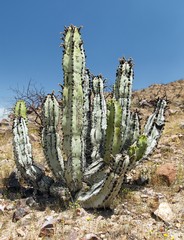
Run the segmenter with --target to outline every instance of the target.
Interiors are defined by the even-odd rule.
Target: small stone
[[[142,193],[140,197],[144,199],[149,197],[148,196],[148,195],[143,194]]]
[[[184,191],[184,185],[179,185],[178,192],[182,191],[183,189]]]
[[[64,222],[64,225],[72,225],[73,224],[73,220],[71,219],[68,219],[64,220],[63,224]]]
[[[0,204],[0,213],[3,213],[5,209],[5,205]]]
[[[81,217],[86,216],[89,214],[82,208],[77,208],[75,211],[76,215]]]
[[[169,186],[175,181],[176,177],[176,168],[174,164],[170,163],[165,163],[167,164],[164,164],[158,167],[156,171],[156,175],[160,180],[164,182]]]
[[[29,213],[28,209],[21,207],[17,208],[17,209],[13,214],[12,222],[13,220],[13,222],[17,222],[19,220]]]
[[[180,129],[184,129],[184,122],[183,122],[181,123],[180,124]]]
[[[39,206],[39,204],[35,201],[33,197],[28,197],[26,200],[26,204],[30,207],[38,208]]]
[[[158,208],[154,213],[154,214],[162,220],[167,223],[172,222],[175,218],[175,216],[170,207],[168,203],[167,202],[164,202],[160,203],[160,204]]]
[[[74,229],[72,229],[68,238],[68,240],[77,240],[78,238],[78,232]]]
[[[16,231],[19,237],[25,237],[25,230],[24,232],[21,228],[17,228]]]
[[[45,222],[43,224],[40,231],[39,237],[46,237],[44,236],[50,237],[54,235],[54,223],[56,223],[56,219],[55,221],[52,216],[48,216],[50,217],[47,217]]]
[[[86,234],[82,239],[83,240],[99,240],[102,238],[100,238],[96,235],[92,233],[88,233],[90,234]]]
[[[105,234],[100,234],[101,239],[106,240],[106,238]]]
[[[163,154],[159,153],[152,156],[154,157],[151,157],[155,159],[159,159],[163,156],[161,155]]]
[[[10,211],[15,209],[15,205],[12,203],[13,204],[8,204],[5,208],[5,210]]]

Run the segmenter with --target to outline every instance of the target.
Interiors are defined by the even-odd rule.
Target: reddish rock
[[[171,163],[167,163],[162,165],[161,165],[157,168],[156,172],[156,176],[166,183],[169,186],[175,181],[176,177],[176,173],[177,173],[175,165]]]

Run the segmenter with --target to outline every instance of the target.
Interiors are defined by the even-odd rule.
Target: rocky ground
[[[155,97],[167,95],[168,103],[168,108],[166,112],[166,123],[164,131],[157,148],[149,159],[141,163],[127,175],[126,180],[118,197],[110,210],[91,211],[87,211],[82,208],[76,203],[72,203],[66,208],[60,205],[57,200],[46,196],[41,196],[35,193],[22,182],[19,184],[16,179],[12,150],[11,119],[2,120],[0,124],[0,239],[2,240],[27,239],[25,240],[46,239],[75,240],[109,240],[113,239],[126,240],[158,240],[162,239],[169,240],[179,240],[184,239],[184,80],[180,80],[166,85],[153,85],[146,89],[133,92],[133,108],[139,109],[142,123],[152,111]],[[45,166],[46,170],[49,174],[48,168],[45,164],[37,129],[30,122],[30,136],[33,146],[35,160]]]

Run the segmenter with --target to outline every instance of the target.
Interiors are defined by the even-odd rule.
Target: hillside
[[[47,196],[40,196],[35,193],[20,180],[23,187],[20,187],[13,174],[11,174],[15,169],[12,151],[12,146],[11,119],[2,120],[0,124],[0,239],[2,240],[27,239],[25,240],[46,239],[75,240],[109,240],[113,239],[122,240],[158,240],[162,239],[171,240],[179,240],[184,239],[184,134],[184,80],[179,80],[168,84],[162,85],[157,84],[153,85],[148,88],[133,92],[132,108],[139,110],[142,124],[153,110],[156,97],[165,97],[168,101],[168,107],[165,114],[166,122],[163,134],[156,149],[149,159],[141,163],[127,175],[125,183],[119,196],[111,210],[91,211],[86,211],[80,207],[77,203],[71,203],[67,209],[63,209],[59,204],[56,199],[52,199]],[[29,124],[30,138],[33,145],[33,149],[34,159],[42,165],[48,174],[50,173],[44,161],[38,130],[30,120]],[[34,116],[30,115],[29,120]]]

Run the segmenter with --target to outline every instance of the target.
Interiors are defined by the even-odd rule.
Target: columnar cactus
[[[104,79],[100,76],[92,77],[86,67],[84,50],[79,27],[70,26],[64,31],[63,58],[64,83],[62,87],[62,105],[60,106],[53,94],[47,96],[43,105],[43,121],[42,142],[46,160],[52,171],[55,177],[55,181],[44,175],[43,171],[34,163],[31,151],[31,147],[29,139],[26,118],[26,108],[24,102],[20,101],[16,104],[13,128],[14,139],[13,139],[15,159],[17,167],[28,182],[35,188],[43,192],[47,192],[58,196],[64,200],[68,196],[77,201],[85,208],[94,208],[109,207],[120,190],[126,173],[129,170],[142,159],[148,156],[152,152],[158,141],[164,126],[164,112],[167,102],[163,99],[158,100],[156,108],[152,115],[149,118],[141,134],[138,113],[130,111],[133,75],[133,65],[132,60],[121,59],[117,72],[111,100],[106,100],[104,96]]]
[[[14,156],[17,167],[20,171],[22,175],[25,179],[27,181],[35,188],[41,190],[39,191],[47,192],[53,182],[53,180],[45,175],[43,171],[34,163],[32,153],[32,149],[29,138],[28,133],[27,122],[26,111],[26,107],[24,102],[19,100],[16,104],[15,109],[15,116],[13,124],[13,136]]]

